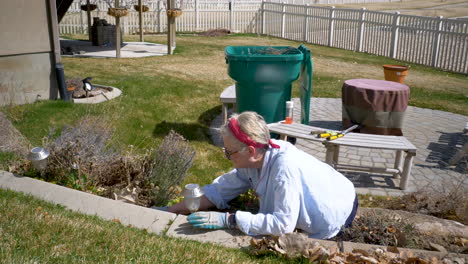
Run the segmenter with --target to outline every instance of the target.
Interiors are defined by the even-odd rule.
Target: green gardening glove
[[[211,212],[196,212],[191,214],[187,217],[189,223],[196,227],[207,229],[227,229],[228,227],[228,218],[229,214],[227,213]]]

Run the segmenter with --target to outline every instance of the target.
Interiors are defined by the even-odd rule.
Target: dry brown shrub
[[[163,205],[180,194],[180,184],[186,176],[187,170],[191,167],[195,153],[186,140],[180,135],[172,131],[165,137],[159,148],[146,150],[143,154],[136,153],[132,150],[124,152],[119,151],[117,147],[108,144],[114,130],[105,121],[90,117],[85,117],[77,125],[65,127],[59,136],[54,138],[55,130],[51,131],[44,144],[50,152],[47,167],[43,173],[46,180],[52,181],[85,191],[95,189],[100,195],[111,198],[116,198],[115,194],[120,193],[124,189],[134,189],[137,197],[132,201],[142,206]]]
[[[84,189],[94,185],[112,185],[118,182],[127,181],[128,175],[122,174],[119,168],[124,158],[120,156],[119,152],[109,147],[108,142],[112,134],[113,130],[105,121],[90,117],[87,117],[79,121],[77,125],[64,127],[60,135],[54,139],[55,130],[52,129],[45,141],[45,147],[50,151],[50,155],[45,173],[48,180],[60,182],[68,182],[70,175],[76,175],[77,185]]]
[[[385,246],[392,246],[405,247],[412,246],[412,239],[418,234],[414,231],[414,227],[410,224],[406,223],[400,219],[389,219],[388,216],[373,212],[358,216],[355,218],[351,227],[345,228],[332,240],[343,241],[347,241],[360,243],[373,244]]]
[[[436,217],[458,221],[468,226],[468,195],[467,197],[468,190],[466,186],[463,182],[465,177],[454,184],[452,183],[447,183],[443,184],[443,189],[425,188],[413,193],[407,194],[403,196],[398,200],[390,204],[389,209],[405,210],[410,212],[431,215]]]

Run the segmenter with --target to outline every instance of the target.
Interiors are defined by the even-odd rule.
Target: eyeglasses
[[[232,151],[228,151],[226,148],[222,148],[224,152],[225,156],[228,160],[231,160],[231,156],[243,150]]]

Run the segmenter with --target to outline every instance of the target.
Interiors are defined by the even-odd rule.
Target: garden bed
[[[183,138],[175,134],[169,135],[157,150],[149,150],[144,154],[137,154],[132,151],[121,152],[108,147],[107,140],[112,136],[112,129],[103,122],[98,122],[94,119],[84,119],[75,126],[63,129],[59,137],[49,137],[49,141],[45,141],[52,155],[47,170],[42,173],[35,172],[28,164],[10,167],[17,173],[40,178],[72,188],[113,199],[117,199],[147,207],[168,205],[167,203],[180,201],[180,185],[193,157]],[[338,238],[347,241],[392,246],[409,247],[418,249],[446,251],[466,254],[468,247],[468,232],[466,226],[461,223],[459,229],[450,229],[446,228],[448,222],[436,221],[434,216],[430,221],[415,214],[395,218],[375,213],[378,209],[361,209],[353,227],[344,231],[342,236]],[[446,197],[440,195],[417,193],[398,198],[390,199],[386,202],[381,201],[380,205],[389,208],[405,209],[416,212],[420,210],[460,221],[466,223],[465,213],[456,211],[466,202],[466,197],[457,191]],[[255,212],[259,208],[254,195],[250,192],[232,201],[231,211],[244,210]],[[154,181],[144,175],[166,175]],[[420,229],[421,223],[425,223],[426,229]],[[416,223],[413,219],[424,219]],[[441,231],[435,232],[437,226]],[[154,168],[160,168],[157,173]],[[181,168],[180,172],[176,168]]]

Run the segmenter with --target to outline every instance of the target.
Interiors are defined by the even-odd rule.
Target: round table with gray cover
[[[395,82],[382,80],[364,79],[352,79],[345,81],[342,87],[342,121],[343,129],[347,128],[354,124],[359,124],[363,126],[357,131],[363,133],[402,136],[403,135],[402,128],[404,116],[407,107],[410,94],[410,90],[408,86]]]

